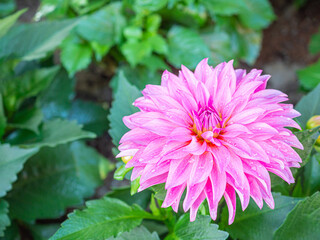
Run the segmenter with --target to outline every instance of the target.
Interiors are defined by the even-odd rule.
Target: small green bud
[[[320,126],[320,115],[316,115],[312,117],[308,120],[308,121],[305,128],[310,129]],[[319,136],[316,141],[315,145],[316,149],[319,149],[320,143],[320,136]]]

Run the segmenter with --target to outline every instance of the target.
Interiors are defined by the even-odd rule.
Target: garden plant
[[[303,45],[309,58],[293,69],[281,69],[294,75],[284,87],[273,79],[272,68],[260,58],[273,47],[268,32],[286,17],[312,9],[317,13],[320,9],[319,2],[311,0],[280,1],[256,0],[51,0],[24,1],[2,0],[0,6],[0,240],[223,240],[227,239],[236,240],[318,240],[320,236],[320,19],[310,32]],[[282,34],[290,30],[284,26]]]

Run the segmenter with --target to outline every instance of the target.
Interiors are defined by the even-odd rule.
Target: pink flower
[[[247,207],[251,197],[261,209],[264,200],[270,208],[274,208],[269,172],[274,173],[289,183],[295,182],[289,167],[299,167],[300,157],[291,147],[304,149],[296,137],[286,127],[292,127],[300,129],[299,125],[292,119],[300,115],[290,104],[284,104],[280,102],[288,100],[287,95],[277,90],[265,89],[270,75],[261,75],[261,70],[254,69],[247,74],[245,70],[240,69],[234,70],[232,61],[220,64],[213,68],[207,64],[207,59],[203,59],[198,65],[194,73],[184,66],[177,76],[167,71],[163,72],[161,86],[149,85],[142,91],[143,96],[137,99],[133,104],[141,110],[130,116],[124,117],[123,121],[131,130],[122,137],[119,148],[121,152],[117,157],[128,156],[134,156],[125,167],[133,167],[132,180],[140,176],[140,191],[157,184],[164,183],[167,194],[161,207],[172,207],[174,211],[178,210],[179,201],[186,188],[186,194],[183,204],[184,211],[190,210],[191,222],[195,219],[200,204],[207,199],[212,219],[216,220],[218,203],[224,195],[229,211],[229,225],[234,221],[236,206],[236,192],[240,199],[243,211]]]

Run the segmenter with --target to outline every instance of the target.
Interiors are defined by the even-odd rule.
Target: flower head
[[[167,193],[162,207],[172,206],[173,210],[177,211],[182,194],[186,189],[186,195],[183,202],[184,211],[190,210],[191,222],[195,219],[200,204],[206,199],[209,207],[212,219],[216,219],[218,204],[223,195],[228,206],[229,214],[229,225],[233,222],[236,209],[236,192],[240,199],[243,210],[247,207],[251,196],[261,209],[263,205],[263,200],[272,208],[274,207],[269,172],[274,173],[289,183],[295,182],[289,167],[299,167],[300,157],[291,147],[304,148],[287,127],[301,128],[292,118],[300,115],[291,105],[280,103],[287,100],[287,95],[277,90],[265,89],[270,75],[261,75],[261,70],[254,69],[247,74],[245,70],[240,69],[234,70],[232,61],[220,64],[213,68],[207,64],[207,59],[203,59],[193,72],[183,66],[178,76],[166,71],[162,75],[161,86],[149,85],[142,91],[143,96],[137,99],[133,104],[141,110],[130,116],[124,117],[123,121],[131,130],[121,138],[118,157],[127,156],[134,156],[125,166],[133,167],[132,180],[140,176],[140,191],[156,184],[164,183]]]

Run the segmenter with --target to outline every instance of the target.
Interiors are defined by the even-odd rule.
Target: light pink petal
[[[209,148],[209,151],[213,154],[214,158],[214,162],[216,163],[217,167],[218,168],[220,172],[224,172],[226,167],[229,163],[231,158],[229,149],[224,146],[218,146],[220,147],[215,147]]]
[[[250,187],[250,193],[252,198],[256,203],[260,209],[263,207],[263,200],[259,185],[254,177],[250,175],[247,175],[247,177]]]
[[[174,124],[173,123],[163,119],[155,119],[153,120],[148,122],[141,126],[141,128],[143,128],[158,135],[163,136],[169,136],[172,131],[178,126]]]
[[[157,176],[153,178],[151,178],[143,182],[142,183],[140,179],[140,186],[138,190],[139,192],[152,186],[163,183],[165,182],[167,177],[167,173],[164,173],[164,174]]]
[[[125,142],[128,141],[132,141],[137,143],[138,144],[146,145],[147,144],[157,138],[159,138],[160,137],[156,134],[152,133],[149,131],[145,129],[139,128],[134,128],[123,135],[120,141],[120,144]]]
[[[227,175],[227,180],[228,184],[232,186],[236,191],[239,197],[241,204],[243,212],[247,207],[249,203],[250,199],[250,188],[249,183],[246,177],[242,178],[244,179],[244,183],[241,187],[236,184],[234,179],[233,178],[233,177],[228,174]]]
[[[197,137],[193,136],[191,141],[190,144],[185,147],[184,147],[183,151],[187,152],[194,155],[199,155],[203,154],[206,150],[207,146],[206,142],[204,140],[202,143],[197,140]]]
[[[196,218],[197,212],[201,204],[204,200],[206,197],[206,196],[203,191],[200,195],[190,208],[190,221],[193,222]]]
[[[183,127],[177,127],[179,128],[175,128],[171,133],[169,137],[170,137],[170,139],[177,141],[185,142],[187,141],[191,141],[192,139],[192,133],[193,133],[190,129]]]
[[[191,185],[205,181],[209,176],[211,172],[213,165],[213,159],[212,154],[207,152],[199,156],[195,156],[194,159],[195,159],[190,175],[189,180],[189,184],[191,184]]]
[[[162,205],[163,208],[167,208],[167,207],[171,206],[176,203],[178,203],[178,204],[176,204],[176,207],[178,207],[179,203],[181,197],[184,190],[186,186],[186,184],[181,184],[181,185],[167,189],[167,193],[164,201]],[[177,209],[175,208],[174,209],[177,213]]]
[[[234,116],[232,116],[230,120],[230,124],[236,123],[247,124],[254,122],[259,116],[265,112],[265,110],[261,108],[257,107],[255,108],[247,109],[239,113]]]
[[[194,203],[198,197],[199,197],[203,190],[205,186],[207,181],[203,181],[203,182],[192,185],[188,184],[187,187],[187,193],[183,203],[183,208],[185,212],[189,210],[189,209]]]
[[[189,156],[182,159],[177,159],[170,162],[169,174],[167,179],[165,188],[167,189],[175,187],[184,184],[182,183],[186,183],[189,178],[189,175],[191,171],[192,167],[192,162],[191,158],[194,158],[191,156]]]
[[[229,224],[230,226],[233,222],[235,217],[236,207],[236,197],[235,190],[229,185],[227,185],[226,188],[224,195],[227,205],[229,213],[228,225]]]

